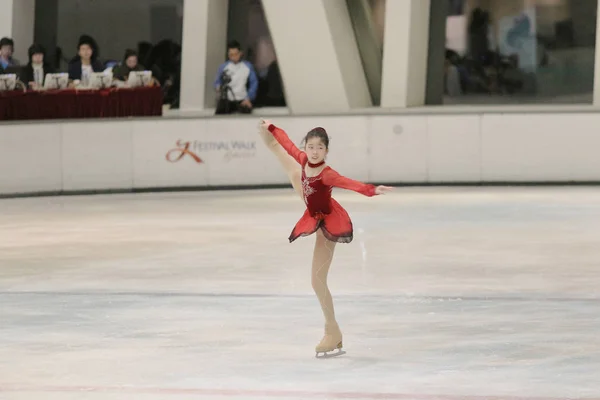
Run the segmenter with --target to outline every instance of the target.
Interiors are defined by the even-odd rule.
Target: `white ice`
[[[600,399],[600,187],[506,188],[397,188],[392,195],[372,198],[337,190],[335,196],[354,218],[355,242],[338,245],[329,280],[347,354],[335,359],[315,360],[314,349],[323,332],[323,317],[310,285],[310,265],[314,236],[289,244],[286,238],[305,207],[291,190],[239,191],[38,198],[0,200],[0,398],[13,400],[180,399],[277,399],[554,400],[572,398]]]

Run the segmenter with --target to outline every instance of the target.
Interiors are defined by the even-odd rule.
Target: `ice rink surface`
[[[314,347],[322,337],[324,319],[310,285],[310,267],[314,236],[289,244],[286,239],[305,207],[292,190],[234,191],[35,198],[0,200],[0,398],[13,400],[180,399],[312,399],[519,400],[600,399],[600,187],[397,188],[392,195],[372,198],[337,190],[333,193],[354,219],[355,237],[351,244],[338,244],[329,280],[347,354],[333,359],[315,360]]]

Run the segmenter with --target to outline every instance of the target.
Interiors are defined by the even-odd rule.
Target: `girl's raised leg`
[[[301,167],[292,156],[290,156],[282,146],[281,146],[268,130],[260,129],[261,136],[266,145],[277,158],[281,165],[284,169],[296,193],[302,198],[301,173]]]

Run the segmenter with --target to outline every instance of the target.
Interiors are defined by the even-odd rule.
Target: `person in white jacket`
[[[236,112],[245,113],[250,113],[258,91],[258,79],[254,68],[250,62],[242,59],[242,53],[240,44],[236,41],[233,41],[228,44],[228,60],[219,67],[214,84],[219,96],[216,114],[227,114]]]

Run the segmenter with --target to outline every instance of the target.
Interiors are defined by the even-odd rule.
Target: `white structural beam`
[[[427,81],[427,62],[429,31],[430,0],[403,0],[399,1],[386,1],[385,29],[383,62],[381,107],[390,108],[402,108],[424,105]]]
[[[263,0],[263,7],[274,44],[285,91],[287,105],[293,113],[326,113],[345,112],[355,108],[364,108],[372,105],[366,79],[351,23],[345,0],[304,0],[300,1],[274,0]]]
[[[15,48],[14,57],[24,64],[28,63],[28,49],[33,42],[34,38],[35,8],[35,0],[0,0],[0,29],[0,37],[9,37],[13,39],[15,43]]]
[[[184,0],[184,13],[182,47],[181,87],[180,102],[180,110],[185,111],[196,111],[216,107],[216,97],[213,85],[219,65],[225,61],[227,36],[228,1],[220,0]]]
[[[0,0],[0,10],[3,10],[0,13],[0,37],[12,37],[13,15],[12,17],[13,11],[13,6],[14,0]]]

